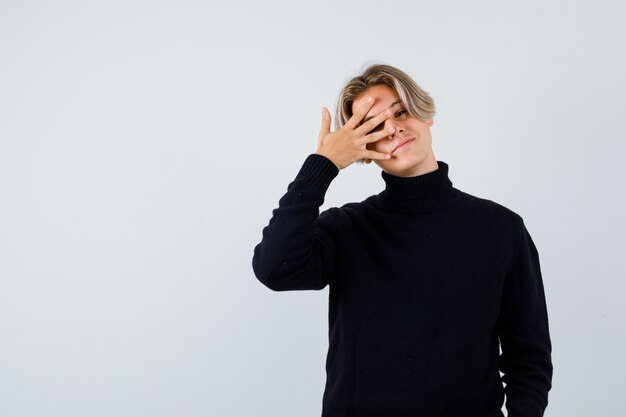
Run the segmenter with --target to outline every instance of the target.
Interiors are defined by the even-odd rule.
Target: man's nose
[[[384,121],[384,129],[386,130],[392,127],[395,129],[393,132],[389,133],[389,139],[392,139],[394,134],[400,131],[403,131],[403,127],[401,123],[393,118],[389,118]]]

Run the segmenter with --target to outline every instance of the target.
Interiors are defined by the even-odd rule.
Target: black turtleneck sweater
[[[492,201],[472,196],[452,186],[446,162],[438,161],[438,170],[412,177],[397,177],[381,171],[386,189],[360,202],[349,203],[319,213],[326,191],[339,171],[332,161],[320,154],[310,154],[280,200],[254,251],[252,266],[258,280],[273,291],[319,290],[329,286],[329,346],[326,362],[326,382],[322,405],[322,417],[412,416],[441,417],[501,417],[505,394],[508,417],[540,417],[545,411],[552,378],[551,346],[545,297],[538,252],[520,215]]]

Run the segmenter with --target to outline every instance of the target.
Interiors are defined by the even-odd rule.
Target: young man
[[[322,417],[365,416],[457,416],[501,417],[505,393],[508,417],[541,417],[546,410],[552,378],[551,343],[544,289],[537,250],[521,216],[501,205],[466,193],[452,186],[448,164],[435,158],[430,130],[435,112],[433,99],[405,73],[388,65],[373,65],[347,83],[339,95],[335,132],[330,132],[330,116],[324,107],[317,151],[309,155],[280,201],[254,250],[252,265],[257,279],[273,291],[322,289],[329,285],[329,347],[326,362],[327,377],[323,400]],[[385,187],[379,194],[319,213],[326,191],[340,170],[359,160],[369,164],[373,159],[380,168]]]

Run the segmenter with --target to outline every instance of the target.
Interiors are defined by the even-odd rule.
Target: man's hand
[[[390,159],[390,154],[381,153],[365,149],[366,145],[388,136],[394,130],[384,130],[366,134],[393,114],[389,109],[379,113],[366,122],[359,126],[360,122],[374,103],[374,98],[369,97],[359,102],[353,115],[340,129],[334,132],[330,132],[331,116],[327,109],[323,106],[322,113],[322,124],[318,139],[317,149],[315,153],[325,156],[329,159],[341,170],[356,161],[362,159],[367,163],[374,159]]]

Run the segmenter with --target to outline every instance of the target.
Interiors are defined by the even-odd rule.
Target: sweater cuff
[[[316,188],[320,188],[326,191],[332,181],[339,174],[339,169],[331,160],[324,156],[319,154],[314,153],[309,155],[308,155],[296,177],[296,179],[301,179],[306,181]]]

